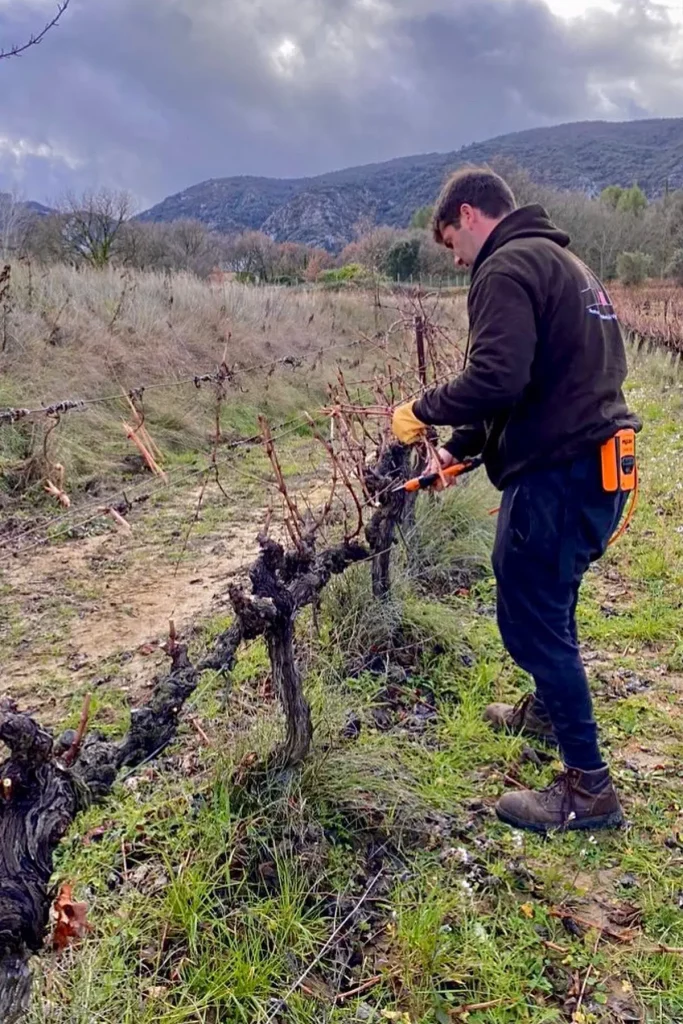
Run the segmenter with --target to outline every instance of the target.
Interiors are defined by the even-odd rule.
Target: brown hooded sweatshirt
[[[569,237],[553,225],[542,206],[531,205],[514,211],[498,224],[485,243],[473,266],[468,300],[471,340],[468,364],[459,378],[426,392],[414,405],[415,415],[425,423],[456,427],[452,439],[445,446],[457,459],[482,454],[490,480],[501,490],[522,473],[543,469],[590,452],[624,426],[641,430],[640,419],[629,411],[622,390],[627,371],[625,348],[617,317],[604,286],[578,258],[568,251]]]

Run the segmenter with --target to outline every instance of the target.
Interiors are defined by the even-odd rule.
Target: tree
[[[96,268],[102,269],[110,264],[116,252],[116,246],[124,225],[132,214],[132,202],[129,194],[102,188],[99,192],[87,192],[79,197],[70,194],[62,205],[63,227],[63,236],[66,252],[77,262],[85,262]]]
[[[125,267],[137,270],[159,271],[172,269],[169,248],[169,224],[161,223],[151,223],[129,220],[123,226],[117,240],[117,261]]]
[[[601,202],[612,209],[616,210],[623,194],[624,190],[621,186],[615,185],[610,185],[603,189],[599,197]]]
[[[305,280],[308,282],[315,282],[318,278],[320,274],[332,266],[332,257],[326,250],[318,248],[314,248],[310,250],[310,254],[305,273]]]
[[[647,199],[641,188],[636,183],[629,189],[623,190],[617,204],[617,211],[623,213],[630,213],[636,216],[640,216],[644,212],[647,207]]]
[[[4,59],[19,56],[32,47],[40,44],[49,31],[56,27],[69,5],[70,0],[59,0],[55,16],[36,34],[32,34],[26,42],[14,45],[6,49],[0,49],[0,59]]]
[[[64,222],[63,217],[58,214],[50,214],[50,215],[32,218],[28,227],[25,248],[28,254],[43,263],[67,262],[70,256],[66,246],[63,232]]]
[[[503,177],[513,191],[518,207],[534,203],[540,203],[547,206],[547,202],[549,190],[535,182],[528,171],[522,167],[511,157],[500,154],[492,158],[489,165],[494,172]]]
[[[636,183],[631,188],[625,189],[617,185],[611,185],[602,190],[600,197],[600,201],[612,210],[624,213],[631,213],[638,216],[643,213],[647,206],[647,199],[643,191]]]
[[[310,259],[312,250],[306,245],[293,242],[285,242],[276,246],[276,252],[274,274],[274,279],[282,283],[291,284],[301,283],[305,279],[307,266]]]
[[[0,256],[4,260],[25,251],[32,216],[27,207],[20,203],[15,195],[8,193],[0,193]]]
[[[420,240],[416,238],[399,240],[394,244],[386,255],[385,266],[385,272],[390,279],[405,281],[419,276],[420,266]]]
[[[200,277],[207,277],[215,267],[221,263],[223,254],[222,239],[199,221],[187,218],[164,225],[165,256],[171,269],[195,274]]]
[[[278,246],[270,237],[259,231],[247,231],[228,240],[226,245],[224,258],[227,268],[243,276],[247,279],[268,283],[272,281],[275,275],[278,252]]]
[[[625,285],[630,286],[636,286],[642,284],[647,277],[653,259],[648,254],[637,251],[635,252],[623,252],[619,254],[617,261],[617,272],[619,280]]]
[[[667,276],[671,278],[679,285],[683,285],[683,249],[677,249],[673,254],[667,268]]]
[[[442,245],[438,245],[430,235],[425,233],[420,246],[420,275],[425,278],[433,278],[445,280],[452,280],[454,275],[462,272],[455,270],[452,252]]]
[[[433,206],[429,205],[418,208],[413,214],[410,223],[411,228],[424,230],[429,229],[431,224],[434,208]]]
[[[339,262],[343,265],[349,263],[359,263],[370,273],[375,277],[381,276],[384,271],[388,254],[392,247],[400,238],[400,233],[391,227],[373,227],[354,242],[350,243],[341,253]]]

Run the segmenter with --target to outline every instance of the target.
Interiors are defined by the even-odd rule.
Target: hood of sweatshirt
[[[484,261],[502,246],[515,239],[535,237],[546,238],[564,248],[570,244],[570,237],[554,225],[545,209],[540,204],[532,204],[517,209],[505,217],[494,229],[477,256],[472,268],[472,278]]]

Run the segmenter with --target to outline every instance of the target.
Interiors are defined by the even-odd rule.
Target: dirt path
[[[187,524],[175,521],[186,518],[187,496],[179,509],[163,509],[163,518],[157,523],[140,518],[131,534],[116,532],[50,546],[22,556],[3,569],[3,609],[1,653],[2,693],[9,694],[31,711],[40,711],[44,720],[64,713],[86,688],[116,691],[131,705],[143,698],[165,658],[161,649],[172,617],[180,634],[188,635],[195,624],[215,614],[228,613],[227,584],[244,573],[257,551],[256,535],[262,511],[255,509],[237,511],[191,539],[180,565],[175,552],[182,544]]]
[[[167,659],[160,647],[167,637],[171,618],[181,636],[189,637],[194,627],[214,617],[232,614],[227,592],[229,583],[245,575],[258,550],[257,535],[266,518],[265,494],[235,487],[231,505],[220,492],[207,491],[195,523],[200,488],[170,492],[132,512],[132,533],[109,529],[94,536],[43,546],[0,563],[0,695],[9,695],[29,711],[39,713],[42,723],[51,724],[78,713],[85,691],[94,691],[101,721],[113,723],[126,718],[128,708],[143,702]],[[327,499],[327,490],[315,472],[292,479],[293,490],[313,507]],[[277,512],[270,533],[279,533]]]

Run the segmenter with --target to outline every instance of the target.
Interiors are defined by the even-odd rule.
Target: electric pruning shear
[[[437,482],[443,478],[450,482],[454,482],[458,477],[475,470],[483,464],[482,458],[464,460],[438,472],[429,473],[412,479],[399,486],[396,490],[404,490],[411,493],[432,488]]]

